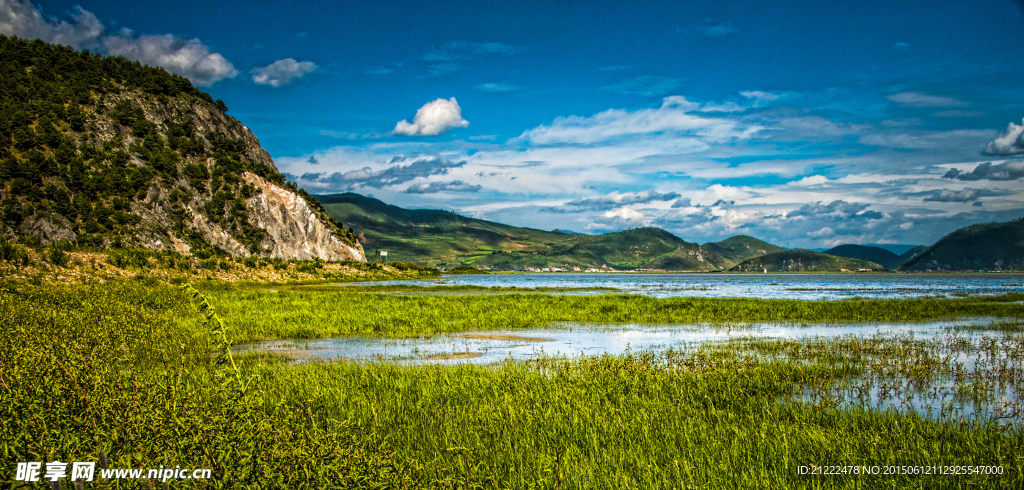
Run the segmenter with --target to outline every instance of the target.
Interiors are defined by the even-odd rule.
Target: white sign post
[[[386,251],[380,251],[379,253],[382,260],[386,261],[388,254],[388,252]]]

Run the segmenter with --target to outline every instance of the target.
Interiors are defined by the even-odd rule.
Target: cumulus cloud
[[[589,198],[585,199],[579,198],[573,200],[566,203],[567,206],[570,206],[595,210],[609,209],[621,206],[635,204],[644,204],[656,201],[667,201],[679,198],[680,194],[674,192],[662,193],[654,191],[630,192],[620,192],[616,191],[607,195],[594,198]]]
[[[440,98],[422,106],[417,112],[412,123],[402,120],[396,124],[393,134],[413,136],[436,136],[454,128],[469,127],[469,122],[463,119],[460,107],[454,97],[447,99]]]
[[[949,97],[936,96],[923,93],[909,91],[911,92],[902,92],[894,94],[888,96],[888,99],[901,105],[911,107],[934,107],[957,106],[967,105],[965,102]]]
[[[0,33],[27,38],[37,38],[48,42],[68,45],[77,48],[90,48],[101,47],[106,54],[128,58],[149,65],[162,67],[173,73],[187,77],[198,85],[207,86],[222,79],[234,76],[238,73],[231,64],[220,54],[214,53],[198,39],[186,40],[169,34],[136,36],[130,29],[122,29],[115,34],[104,36],[104,26],[95,15],[79,7],[72,13],[72,23],[45,16],[30,3],[13,0],[0,2]]]
[[[1006,156],[1011,155],[1024,154],[1024,120],[1022,120],[1022,124],[1018,125],[1011,122],[1005,131],[987,144],[982,153],[986,155],[991,155]]]
[[[951,169],[944,174],[942,178],[954,179],[962,181],[972,181],[985,180],[1002,181],[1015,180],[1024,178],[1024,161],[1012,161],[994,165],[990,162],[985,162],[979,165],[973,170],[969,172],[965,172],[955,168]]]
[[[439,157],[418,159],[407,165],[395,165],[376,171],[368,167],[345,172],[338,172],[328,175],[324,173],[313,173],[301,175],[301,180],[322,184],[335,189],[352,189],[360,186],[365,187],[379,188],[406,183],[417,178],[446,174],[453,168],[465,166],[466,161],[452,161]]]
[[[979,194],[978,190],[970,188],[965,188],[960,191],[955,191],[947,189],[936,190],[933,194],[925,198],[924,201],[929,202],[954,202],[961,203],[977,201]]]
[[[278,87],[290,84],[294,80],[300,78],[314,71],[318,66],[311,61],[298,61],[292,58],[284,58],[264,67],[258,68],[252,70],[252,81],[257,84],[262,85],[268,85],[272,87]]]
[[[691,199],[687,198],[682,198],[684,199],[679,199],[672,204],[671,208],[681,208],[692,207]]]
[[[682,79],[662,76],[643,75],[635,77],[624,79],[612,84],[602,87],[603,90],[627,95],[650,96],[664,96],[682,85]]]
[[[162,67],[170,72],[186,77],[198,86],[209,86],[221,80],[234,77],[238,72],[231,63],[218,53],[211,53],[210,48],[197,39],[186,40],[170,34],[158,35],[143,35],[137,36],[130,29],[121,29],[118,34],[103,38],[102,45],[107,54],[124,57],[149,65]]]
[[[681,207],[674,211],[663,214],[654,221],[655,225],[679,229],[688,229],[697,228],[719,220],[719,216],[715,215],[712,209],[707,207],[685,208]]]
[[[444,192],[478,192],[483,186],[467,184],[460,180],[448,182],[436,182],[416,184],[407,188],[405,192],[413,194],[426,194]]]
[[[648,219],[644,213],[628,207],[617,208],[619,209],[608,210],[592,223],[586,226],[587,231],[596,231],[620,229],[630,227],[644,226],[648,224]]]
[[[72,13],[72,22],[64,21],[45,15],[28,1],[16,0],[0,0],[0,33],[7,35],[30,39],[38,38],[47,42],[68,45],[79,49],[94,47],[105,28],[94,14],[76,5]]]
[[[805,204],[798,209],[785,214],[787,218],[795,218],[799,217],[814,218],[847,219],[866,219],[870,220],[879,219],[884,216],[879,212],[867,209],[871,205],[860,203],[852,203],[841,200],[836,200],[824,205],[821,201]]]
[[[0,0],[0,33],[29,39],[36,38],[53,43],[68,45],[78,49],[86,48],[93,49],[99,48],[108,55],[120,56],[149,65],[161,67],[171,72],[188,78],[197,86],[208,86],[226,78],[234,77],[238,72],[231,63],[218,53],[211,52],[210,48],[197,39],[187,40],[170,34],[158,35],[137,35],[129,29],[122,29],[111,35],[104,35],[105,28],[100,20],[90,12],[77,6],[71,15],[72,21],[68,22],[47,16],[30,3],[18,0]]]

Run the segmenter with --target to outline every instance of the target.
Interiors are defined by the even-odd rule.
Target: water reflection
[[[611,291],[584,288],[611,288],[624,293],[638,294],[661,298],[686,296],[693,297],[742,297],[815,300],[822,299],[841,299],[854,297],[877,298],[900,298],[930,296],[950,297],[1004,294],[1012,292],[1024,293],[1024,276],[1010,273],[946,274],[849,273],[839,274],[745,274],[723,273],[683,274],[573,273],[517,273],[513,274],[459,275],[422,280],[363,283],[355,285],[402,284],[425,286],[462,286],[536,288],[565,288],[570,290],[552,292],[556,294],[607,294]]]

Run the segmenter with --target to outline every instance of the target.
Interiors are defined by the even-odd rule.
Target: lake
[[[1002,273],[948,274],[936,273],[920,274],[874,273],[807,274],[781,273],[753,274],[715,273],[669,274],[622,273],[514,273],[510,274],[464,275],[448,275],[432,279],[363,283],[359,285],[378,284],[404,284],[426,286],[468,286],[534,288],[565,288],[554,294],[609,294],[617,291],[579,289],[584,288],[612,288],[623,293],[646,295],[659,298],[674,297],[735,297],[814,300],[858,297],[871,298],[948,297],[1024,293],[1024,274]]]

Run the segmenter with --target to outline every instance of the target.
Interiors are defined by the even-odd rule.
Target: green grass
[[[214,469],[216,488],[732,488],[769,487],[1020,488],[1024,434],[1019,423],[937,421],[905,413],[885,412],[793,397],[804,387],[827,387],[875,371],[881,375],[942,368],[914,340],[852,343],[742,341],[675,352],[574,359],[543,358],[533,362],[492,366],[408,366],[338,362],[292,365],[268,355],[236,356],[237,370],[213,362],[222,343],[192,299],[178,288],[136,281],[81,285],[0,283],[0,466],[11,469],[20,461],[99,461],[102,452],[111,467],[157,467],[162,464]],[[811,302],[740,300],[657,299],[618,295],[594,297],[530,295],[474,296],[403,296],[281,286],[277,292],[223,284],[198,286],[234,341],[369,332],[395,336],[459,330],[542,326],[554,321],[670,323],[688,321],[817,321],[915,320],[970,315],[1022,316],[1017,295],[982,299]],[[1004,465],[1003,477],[809,477],[796,474],[799,464],[890,465]],[[110,482],[109,488],[135,488],[136,482]]]
[[[402,295],[346,292],[348,287],[311,286],[273,291],[223,287],[208,293],[235,331],[235,337],[239,342],[283,338],[313,338],[352,334],[370,334],[400,337],[446,332],[501,329],[510,330],[544,327],[556,323],[585,323],[608,324],[624,323],[669,324],[716,322],[791,322],[800,323],[893,321],[902,322],[961,317],[997,316],[1024,317],[1024,304],[1015,303],[1022,295],[953,299],[930,299],[811,301],[746,299],[684,298],[659,299],[641,296],[614,294],[595,296],[526,294],[478,295]]]

